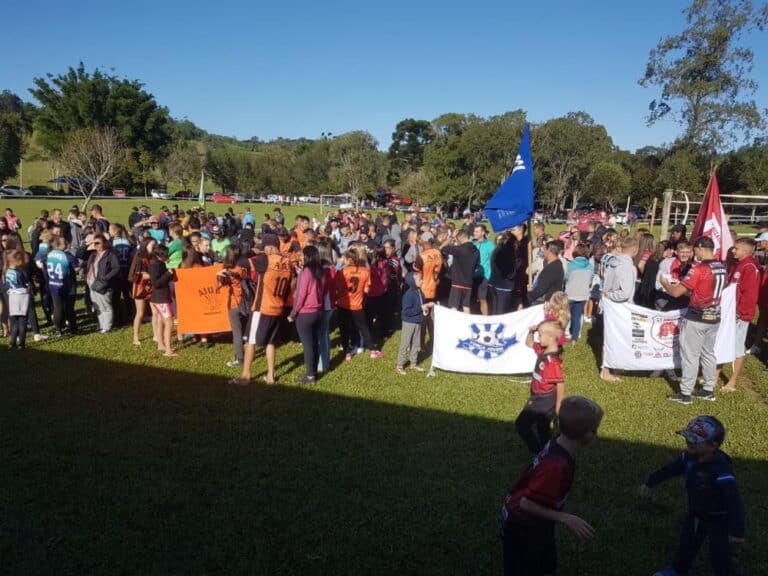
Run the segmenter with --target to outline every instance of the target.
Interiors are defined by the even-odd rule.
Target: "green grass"
[[[104,336],[86,335],[35,345],[22,354],[0,346],[3,398],[0,404],[0,556],[5,574],[499,574],[501,565],[497,514],[504,492],[530,460],[511,426],[528,393],[525,379],[439,373],[435,379],[412,373],[402,378],[393,372],[397,337],[387,342],[383,361],[361,357],[341,363],[309,390],[292,384],[302,370],[301,346],[294,342],[278,348],[278,386],[238,388],[225,383],[235,372],[224,367],[232,348],[223,337],[212,350],[183,347],[178,358],[167,360],[154,351],[148,326],[144,326],[142,347],[133,347],[127,329]],[[733,458],[748,512],[748,541],[741,561],[748,574],[768,574],[768,550],[761,542],[768,529],[768,445],[765,441],[768,406],[752,390],[768,380],[763,362],[750,356],[741,392],[688,408],[665,401],[669,386],[661,379],[633,376],[613,385],[598,380],[595,357],[586,341],[565,349],[566,392],[594,397],[607,411],[598,442],[579,454],[576,486],[566,507],[595,525],[597,538],[583,544],[558,528],[563,575],[648,575],[663,564],[674,547],[686,500],[680,481],[661,487],[651,501],[639,501],[635,491],[650,470],[672,458],[683,446],[675,432],[695,414],[706,412],[721,418],[729,430],[725,448]],[[264,370],[264,357],[258,357],[254,373]],[[702,561],[695,574],[710,574]]]

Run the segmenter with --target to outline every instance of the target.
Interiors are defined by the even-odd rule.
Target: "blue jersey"
[[[129,241],[122,238],[116,238],[113,239],[112,248],[116,255],[117,255],[121,271],[126,277],[130,267],[134,251],[133,245]]]
[[[8,268],[6,271],[5,278],[6,288],[9,290],[28,289],[29,285],[28,279],[25,273],[20,269]]]
[[[45,269],[48,279],[49,290],[53,293],[59,293],[74,294],[76,290],[75,274],[76,260],[71,253],[58,250],[52,250],[47,255],[45,259]]]

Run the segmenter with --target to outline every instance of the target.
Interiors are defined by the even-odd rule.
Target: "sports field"
[[[362,356],[341,363],[309,389],[292,383],[303,372],[301,346],[294,342],[278,349],[278,386],[238,388],[226,385],[231,348],[224,336],[208,351],[187,344],[175,359],[164,359],[153,349],[149,325],[144,327],[142,347],[133,347],[128,330],[53,340],[12,354],[4,342],[0,347],[2,397],[0,410],[0,574],[499,574],[501,569],[498,513],[505,490],[530,460],[511,425],[528,394],[527,378],[438,374],[436,378],[394,372],[397,335],[387,343],[381,361]],[[665,401],[670,386],[661,378],[627,376],[620,384],[599,381],[595,350],[587,340],[565,348],[566,393],[587,395],[601,403],[607,413],[597,442],[578,456],[576,484],[566,509],[587,519],[597,529],[594,541],[580,542],[558,527],[563,575],[647,575],[663,565],[676,544],[678,523],[686,507],[681,481],[662,486],[651,500],[639,500],[636,490],[648,472],[676,455],[683,441],[673,433],[697,413],[712,413],[729,429],[724,449],[734,458],[737,477],[747,508],[747,540],[740,560],[746,574],[768,574],[768,481],[768,373],[764,358],[749,357],[739,392],[688,407]],[[7,201],[27,225],[40,208],[70,207],[75,201]],[[103,201],[107,218],[125,221],[132,201]],[[709,574],[704,550],[694,574]],[[284,209],[289,219],[299,211],[312,215],[320,208]],[[253,205],[257,220],[267,205]],[[264,365],[263,357],[256,358],[257,376]]]

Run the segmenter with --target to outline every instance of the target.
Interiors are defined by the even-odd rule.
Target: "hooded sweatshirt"
[[[402,309],[401,316],[402,322],[418,324],[422,323],[424,316],[422,309],[423,301],[423,297],[419,288],[415,284],[413,272],[407,274],[404,281],[407,288],[402,297]]]
[[[604,275],[603,290],[606,294],[606,297],[615,302],[633,302],[637,275],[637,270],[631,257],[626,254],[619,254],[607,261],[604,270]]]
[[[570,301],[579,302],[585,301],[589,299],[594,270],[589,260],[584,257],[577,257],[569,263],[565,277],[565,291]]]
[[[749,256],[737,262],[729,278],[729,284],[736,284],[736,312],[737,318],[743,321],[750,322],[754,319],[759,296],[760,282],[761,275],[758,261],[753,256]]]

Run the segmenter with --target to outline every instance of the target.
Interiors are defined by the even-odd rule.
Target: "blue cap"
[[[690,421],[684,429],[677,431],[677,433],[683,436],[689,444],[716,443],[722,443],[725,435],[725,430],[721,422],[712,416],[703,415],[697,417]]]

